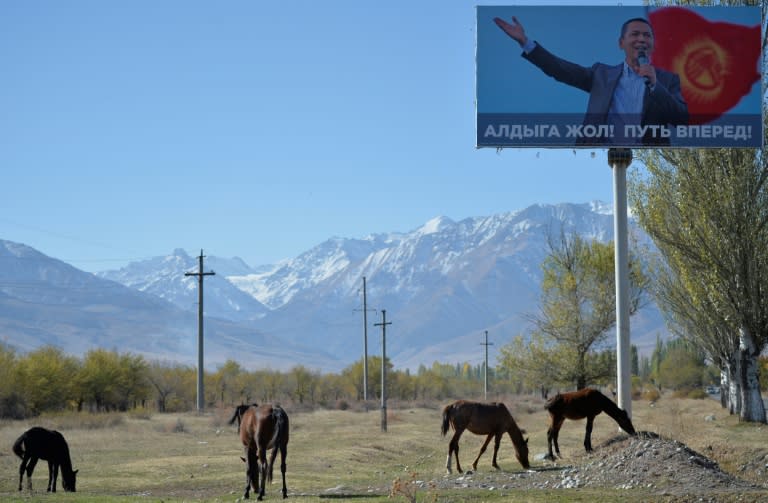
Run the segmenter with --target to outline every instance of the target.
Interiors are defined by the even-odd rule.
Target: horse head
[[[630,418],[625,410],[620,409],[620,414],[617,420],[620,427],[630,435],[636,435],[636,432]]]
[[[515,450],[516,456],[521,465],[526,469],[530,468],[529,460],[528,458],[529,454],[528,445],[528,438],[525,439],[517,445]]]
[[[62,485],[64,490],[68,492],[76,492],[76,476],[79,470],[75,470],[70,473],[65,472],[67,471],[62,470],[62,479],[63,477]]]

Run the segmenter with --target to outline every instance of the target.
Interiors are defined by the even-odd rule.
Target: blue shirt
[[[624,137],[625,125],[641,126],[643,103],[646,88],[645,79],[633,71],[625,61],[621,76],[615,89],[609,109],[608,121],[614,128],[614,137],[621,138],[620,143],[641,143],[641,138]]]

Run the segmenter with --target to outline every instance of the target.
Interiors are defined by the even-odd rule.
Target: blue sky
[[[253,267],[293,257],[332,236],[359,238],[375,232],[408,231],[439,215],[459,219],[521,209],[535,203],[612,201],[612,176],[604,150],[475,149],[475,58],[477,1],[450,0],[368,2],[356,0],[270,2],[134,1],[127,2],[6,0],[0,3],[0,238],[23,243],[89,272],[122,267],[126,262],[170,253],[176,248],[225,257],[239,256]]]

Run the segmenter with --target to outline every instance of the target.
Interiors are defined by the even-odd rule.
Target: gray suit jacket
[[[623,69],[623,63],[615,66],[596,63],[590,67],[584,67],[555,56],[538,44],[529,54],[523,53],[523,57],[538,67],[546,74],[559,81],[589,93],[589,100],[583,125],[599,125],[608,123],[608,114],[612,98]],[[657,81],[653,92],[646,88],[641,119],[641,125],[662,125],[667,126],[687,124],[689,116],[687,105],[682,97],[680,81],[678,75],[656,68]],[[656,138],[650,135],[650,131],[643,139],[643,145],[669,145],[669,138]],[[605,141],[590,139],[579,139],[577,143],[605,144]]]

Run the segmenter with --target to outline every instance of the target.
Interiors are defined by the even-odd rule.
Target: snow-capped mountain
[[[605,242],[613,238],[613,219],[610,206],[597,202],[587,204],[535,205],[519,211],[455,221],[440,216],[411,231],[374,234],[358,239],[334,237],[298,256],[275,265],[253,268],[236,258],[205,257],[203,272],[216,272],[205,278],[206,352],[217,352],[210,362],[222,362],[229,354],[247,367],[260,366],[282,369],[299,364],[315,369],[339,371],[363,356],[362,282],[366,277],[367,291],[369,355],[381,354],[381,329],[375,325],[387,311],[387,355],[399,369],[430,365],[435,361],[480,363],[484,356],[481,335],[488,329],[493,360],[499,348],[527,329],[526,314],[535,311],[540,290],[540,264],[548,252],[547,238],[558,237],[562,230]],[[200,272],[198,259],[179,249],[167,256],[134,263],[122,269],[90,275],[21,245],[0,241],[0,328],[13,326],[14,340],[25,341],[19,347],[26,349],[50,342],[69,349],[71,341],[79,341],[76,351],[96,345],[141,353],[162,341],[164,357],[191,361],[194,354],[198,288],[197,278],[185,274]],[[631,319],[632,343],[649,353],[657,334],[667,334],[657,309],[651,305]],[[24,315],[24,300],[40,303],[44,307]],[[642,242],[648,238],[630,222],[631,233]],[[28,285],[40,281],[40,288],[29,290]],[[13,260],[4,258],[21,248]],[[21,281],[24,287],[14,288],[14,281]],[[56,316],[66,319],[57,325]]]
[[[547,236],[559,236],[561,229],[604,242],[613,239],[613,219],[610,206],[595,202],[587,204],[535,205],[519,211],[483,217],[467,218],[457,222],[445,217],[436,217],[413,231],[375,234],[359,239],[333,237],[297,257],[257,271],[226,276],[227,281],[258,301],[269,310],[250,317],[245,310],[227,309],[232,303],[219,301],[216,315],[234,320],[251,319],[260,330],[279,339],[324,349],[347,364],[363,356],[362,277],[367,280],[369,354],[380,353],[380,329],[374,327],[384,309],[393,325],[388,329],[388,354],[396,365],[412,368],[435,361],[481,361],[480,334],[489,329],[497,348],[527,329],[525,314],[535,311],[541,277],[540,264],[548,252]],[[144,262],[141,269],[128,268],[101,274],[127,285],[146,285],[163,270],[165,281],[153,282],[153,293],[189,309],[193,288],[186,299],[169,289],[178,284],[183,272],[195,267],[194,259],[177,250],[173,255]],[[633,343],[650,348],[658,331],[665,332],[659,313],[652,307],[633,318]],[[165,264],[187,257],[182,265],[170,271]],[[205,286],[206,307],[216,294]]]
[[[44,345],[53,345],[77,356],[96,348],[115,349],[144,355],[150,359],[173,361],[186,364],[197,364],[197,317],[194,311],[181,309],[161,298],[79,270],[59,260],[47,256],[23,244],[0,240],[0,332],[3,343],[21,351],[33,350]],[[317,362],[317,369],[334,369],[338,364],[327,353],[279,340],[241,323],[211,317],[206,319],[205,328],[206,365],[214,368],[230,358],[240,361],[246,368],[257,367],[287,369],[299,362]],[[248,355],[248,361],[242,361],[242,355]]]
[[[198,299],[198,276],[188,276],[187,273],[199,273],[199,258],[191,257],[182,249],[177,249],[170,255],[132,263],[120,270],[96,273],[99,277],[117,282],[134,289],[155,295],[168,301],[185,310],[197,309]],[[214,257],[204,257],[204,273],[214,272],[205,278],[204,293],[204,310],[206,315],[239,322],[258,319],[264,316],[269,310],[251,295],[247,294],[227,280],[227,276],[248,274],[254,271],[239,258],[225,259]]]

